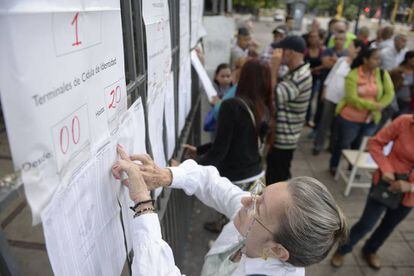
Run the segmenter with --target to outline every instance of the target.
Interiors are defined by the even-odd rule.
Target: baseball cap
[[[294,35],[290,36],[289,36],[277,43],[273,43],[272,46],[273,48],[277,48],[288,49],[292,50],[296,52],[304,54],[306,49],[306,45],[305,41],[302,37]]]
[[[272,31],[273,35],[276,35],[278,33],[282,34],[286,34],[287,33],[287,29],[286,27],[282,25],[283,26],[279,26],[277,27]]]

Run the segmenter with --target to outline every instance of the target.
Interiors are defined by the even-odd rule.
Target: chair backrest
[[[360,153],[361,152],[364,152],[366,149],[368,141],[371,137],[370,136],[366,136],[364,137],[363,138],[361,144],[359,148]]]
[[[368,136],[364,136],[366,137],[363,137],[361,144],[358,150],[358,154],[356,158],[356,164],[358,164],[362,155],[365,151],[367,146],[368,140],[371,138]]]

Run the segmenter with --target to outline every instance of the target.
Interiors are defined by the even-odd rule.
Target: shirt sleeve
[[[345,81],[345,98],[346,102],[350,104],[356,108],[362,110],[368,110],[373,111],[377,110],[376,107],[373,102],[364,99],[360,97],[359,96],[357,90],[358,90],[357,77],[356,77],[350,73],[346,78]]]
[[[395,93],[394,88],[394,86],[389,73],[386,71],[384,71],[383,74],[383,79],[384,79],[382,84],[383,86],[383,91],[384,91],[383,95],[379,101],[379,102],[383,107],[387,107],[393,101]]]
[[[294,99],[299,95],[300,91],[295,83],[291,80],[285,80],[276,85],[276,103],[277,105],[285,103]]]
[[[380,51],[381,67],[382,69],[386,70],[390,70],[394,68],[395,61],[393,60],[394,56],[389,52],[388,48],[384,48]]]
[[[213,114],[216,120],[218,119],[218,115],[221,107],[222,102],[227,99],[233,98],[235,95],[235,94],[237,87],[236,85],[233,85],[228,92],[224,95],[223,99],[216,103],[216,104],[213,108]]]
[[[394,168],[392,164],[389,160],[384,154],[383,149],[389,142],[393,141],[397,138],[399,133],[403,126],[402,116],[395,120],[389,125],[377,133],[375,137],[371,138],[368,143],[368,149],[373,158],[378,165],[379,168],[382,173],[393,173],[395,172]]]
[[[157,214],[144,214],[132,220],[133,232],[133,244],[134,256],[132,266],[132,275],[171,275],[175,276],[182,275],[180,271],[175,264],[172,251],[169,245],[162,239],[159,219]]]
[[[193,160],[187,160],[178,167],[171,167],[170,169],[172,173],[173,179],[172,183],[170,187],[184,190],[187,195],[195,195],[204,204],[227,216],[231,220],[237,212],[242,207],[241,202],[241,198],[245,196],[249,196],[249,192],[243,192],[240,188],[233,184],[226,178],[220,176],[216,168],[211,166],[203,166],[199,165]]]
[[[325,80],[324,85],[328,85],[329,83],[332,79],[334,75],[338,73],[337,71],[338,71],[344,60],[343,58],[339,58],[335,64],[329,72],[328,75]]]

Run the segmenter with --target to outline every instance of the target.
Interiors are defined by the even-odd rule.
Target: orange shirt
[[[365,75],[362,70],[362,65],[358,69],[358,94],[362,99],[371,101],[376,103],[376,99],[378,92],[376,81],[376,76],[374,72],[368,76]],[[355,122],[362,123],[369,121],[370,111],[368,110],[358,109],[348,103],[343,109],[340,114],[343,118],[349,121]]]
[[[414,171],[412,171],[414,164],[414,115],[401,115],[388,126],[384,128],[374,137],[368,142],[368,149],[373,158],[379,166],[379,170],[374,173],[374,183],[377,183],[381,176],[381,172],[386,173],[407,173],[411,172],[409,182],[414,186]],[[409,192],[404,194],[402,205],[409,207],[414,207],[414,193]],[[394,143],[389,155],[385,156],[382,149],[392,140]]]

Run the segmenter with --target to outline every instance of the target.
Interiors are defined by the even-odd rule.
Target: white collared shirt
[[[241,208],[241,198],[250,195],[233,184],[226,178],[220,176],[216,168],[211,166],[201,166],[192,160],[187,160],[178,167],[170,168],[173,176],[173,181],[170,188],[176,188],[183,189],[187,195],[194,195],[207,206],[211,207],[230,218],[233,218]],[[181,275],[181,273],[175,265],[172,251],[168,244],[162,239],[160,226],[157,214],[145,214],[134,219],[132,224],[133,230],[133,239],[134,257],[132,267],[133,275]],[[254,259],[243,256],[236,269],[232,275],[241,275],[258,274],[271,275],[304,276],[304,268],[297,268],[278,260],[269,258],[268,260]],[[239,234],[232,220],[223,230],[207,255],[207,257],[213,254],[220,254],[240,243]]]
[[[389,71],[399,66],[400,64],[404,59],[407,49],[405,48],[400,50],[399,52],[396,50],[394,45],[393,45],[389,47],[382,48],[380,52],[381,64],[381,69]]]
[[[350,65],[347,60],[347,57],[340,57],[337,61],[334,66],[330,71],[324,83],[326,87],[326,94],[325,98],[334,104],[338,104],[340,100],[344,97],[345,93],[345,78],[348,74],[350,70]]]

